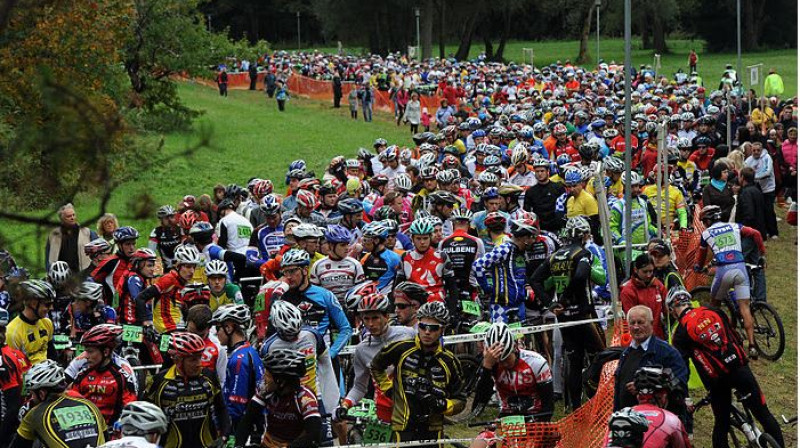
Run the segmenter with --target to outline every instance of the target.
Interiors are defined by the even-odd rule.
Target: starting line
[[[612,315],[605,317],[575,321],[530,326],[510,329],[511,333],[517,335],[523,335],[537,333],[562,328],[602,322],[613,319]],[[484,338],[485,331],[476,333],[453,335],[443,337],[443,345],[451,345],[463,343],[482,341]],[[357,344],[344,347],[339,353],[339,355],[346,356],[352,355],[357,348]],[[155,370],[160,368],[162,364],[153,364],[155,365],[133,366],[132,370]],[[363,445],[352,445],[355,446],[365,446]],[[397,446],[395,445],[386,445],[389,446]],[[416,445],[407,445],[410,446],[418,446]]]
[[[451,439],[429,440],[421,440],[401,442],[392,442],[372,444],[360,444],[338,445],[334,448],[399,448],[408,447],[431,446],[441,446],[447,444],[457,443],[464,444],[469,444],[476,440],[475,438],[464,438],[460,439]],[[503,440],[499,436],[491,439],[484,439],[487,441]]]

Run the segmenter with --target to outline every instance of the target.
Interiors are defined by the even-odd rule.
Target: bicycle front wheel
[[[752,302],[750,307],[753,318],[755,348],[760,355],[769,360],[774,361],[778,360],[782,355],[785,349],[785,333],[782,321],[774,307],[768,303],[764,302]]]
[[[462,389],[463,393],[466,398],[466,404],[463,411],[458,414],[449,417],[449,420],[455,423],[459,423],[468,420],[481,413],[485,407],[487,403],[474,403],[478,380],[479,380],[481,369],[479,357],[468,354],[459,354],[457,357],[461,364],[464,382]],[[475,406],[475,411],[471,410]]]
[[[768,433],[762,433],[759,439],[759,446],[762,448],[780,448],[780,446],[776,440]]]

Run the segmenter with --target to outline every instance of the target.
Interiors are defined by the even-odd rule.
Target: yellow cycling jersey
[[[8,324],[6,332],[6,341],[7,345],[23,352],[28,357],[32,366],[47,359],[47,353],[48,345],[54,333],[54,326],[52,322],[49,318],[45,318],[39,319],[34,322],[28,320],[24,315],[21,314],[16,317]]]
[[[568,199],[566,204],[567,210],[567,218],[571,218],[577,216],[585,216],[587,217],[599,214],[597,202],[594,197],[585,190],[582,190],[577,197],[573,196]]]
[[[670,185],[667,190],[662,190],[662,204],[660,212],[661,214],[662,223],[671,223],[676,217],[677,210],[681,208],[685,208],[685,200],[681,191],[675,187]],[[658,211],[658,189],[657,185],[649,185],[643,189],[643,194],[648,197],[648,201],[652,204],[654,208]],[[667,198],[669,201],[669,208],[667,208]]]
[[[605,190],[608,192],[606,193],[618,198],[623,196],[624,192],[624,184],[621,178],[614,183]],[[589,192],[593,196],[595,196],[594,182],[587,182],[586,191]]]
[[[212,312],[221,306],[231,304],[243,304],[244,302],[240,287],[231,283],[227,283],[219,295],[215,295],[212,291],[210,298],[209,305]]]
[[[76,393],[65,392],[61,394],[54,394],[28,411],[22,419],[17,430],[17,434],[20,438],[30,441],[39,440],[44,447],[72,448],[83,448],[89,446],[98,446],[105,443],[104,434],[107,428],[103,417],[99,410],[91,401],[87,400]]]

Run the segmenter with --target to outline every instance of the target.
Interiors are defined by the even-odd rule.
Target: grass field
[[[231,91],[228,98],[220,98],[215,89],[193,84],[182,84],[179,92],[188,106],[205,111],[205,115],[197,121],[196,128],[210,125],[213,129],[212,147],[201,149],[191,159],[175,160],[150,172],[140,174],[136,180],[121,187],[111,202],[111,211],[123,211],[129,197],[144,191],[150,192],[159,204],[174,204],[185,194],[211,194],[214,184],[234,182],[244,185],[251,176],[263,176],[280,182],[290,161],[300,158],[305,159],[320,177],[330,157],[340,154],[350,158],[360,146],[369,147],[376,137],[384,137],[392,143],[410,144],[410,135],[406,127],[397,128],[386,114],[377,113],[372,123],[351,120],[346,109],[334,110],[327,104],[300,99],[291,99],[285,113],[279,113],[274,100],[267,101],[261,92]],[[768,270],[769,300],[781,313],[786,330],[787,346],[785,355],[779,362],[757,361],[753,365],[773,412],[780,420],[780,414],[795,415],[797,406],[797,263],[796,228],[781,223],[781,240],[767,242],[769,266]],[[26,231],[16,225],[14,232],[21,237],[7,248],[14,254],[22,251],[31,256],[41,255],[45,240],[23,235]],[[164,152],[174,155],[197,139],[197,133],[165,135]],[[711,415],[708,409],[698,415],[696,438],[699,447],[710,447]],[[83,195],[76,204],[79,219],[96,212],[97,202],[95,198]],[[137,227],[145,236],[155,224],[155,220],[131,221],[122,214],[121,223]],[[451,437],[473,437],[475,430],[456,426],[447,430]],[[796,446],[797,439],[792,428],[787,428],[787,446]]]
[[[735,52],[714,54],[704,52],[702,40],[668,40],[670,53],[661,56],[662,68],[657,71],[671,75],[680,68],[688,73],[687,57],[689,52],[693,47],[699,54],[698,71],[707,87],[716,88],[727,63],[737,67],[737,56]],[[797,49],[791,50],[777,50],[762,52],[742,53],[742,66],[745,73],[739,75],[749,88],[749,73],[746,66],[762,63],[764,66],[760,86],[755,90],[760,93],[763,86],[763,79],[768,73],[769,67],[775,67],[783,79],[785,87],[785,97],[797,95]],[[532,48],[534,52],[534,65],[541,66],[559,61],[564,62],[568,59],[574,62],[578,54],[579,41],[508,41],[504,55],[506,59],[512,61],[530,63],[530,59],[523,61],[523,48]],[[601,57],[607,62],[614,61],[624,63],[624,41],[620,39],[611,39],[601,38],[600,45]],[[653,50],[642,50],[640,40],[634,40],[631,47],[633,65],[638,68],[640,64],[654,64]],[[596,42],[592,36],[589,48],[592,63],[586,66],[593,66],[596,59]],[[471,47],[470,58],[475,57],[483,51],[483,45],[476,42]],[[306,48],[306,50],[317,49],[324,52],[334,53],[338,50],[334,47]],[[360,48],[345,48],[343,51],[361,55],[365,50]],[[446,55],[452,55],[457,50],[457,46],[446,46]],[[438,55],[438,46],[434,45],[434,55]],[[285,49],[290,51],[295,49],[290,46]]]

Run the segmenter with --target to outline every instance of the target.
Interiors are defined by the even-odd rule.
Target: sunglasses
[[[441,330],[442,326],[443,325],[437,324],[431,324],[419,323],[418,326],[419,330],[429,332],[437,332]]]
[[[396,303],[395,306],[396,309],[402,310],[410,308],[414,305],[410,304]]]

